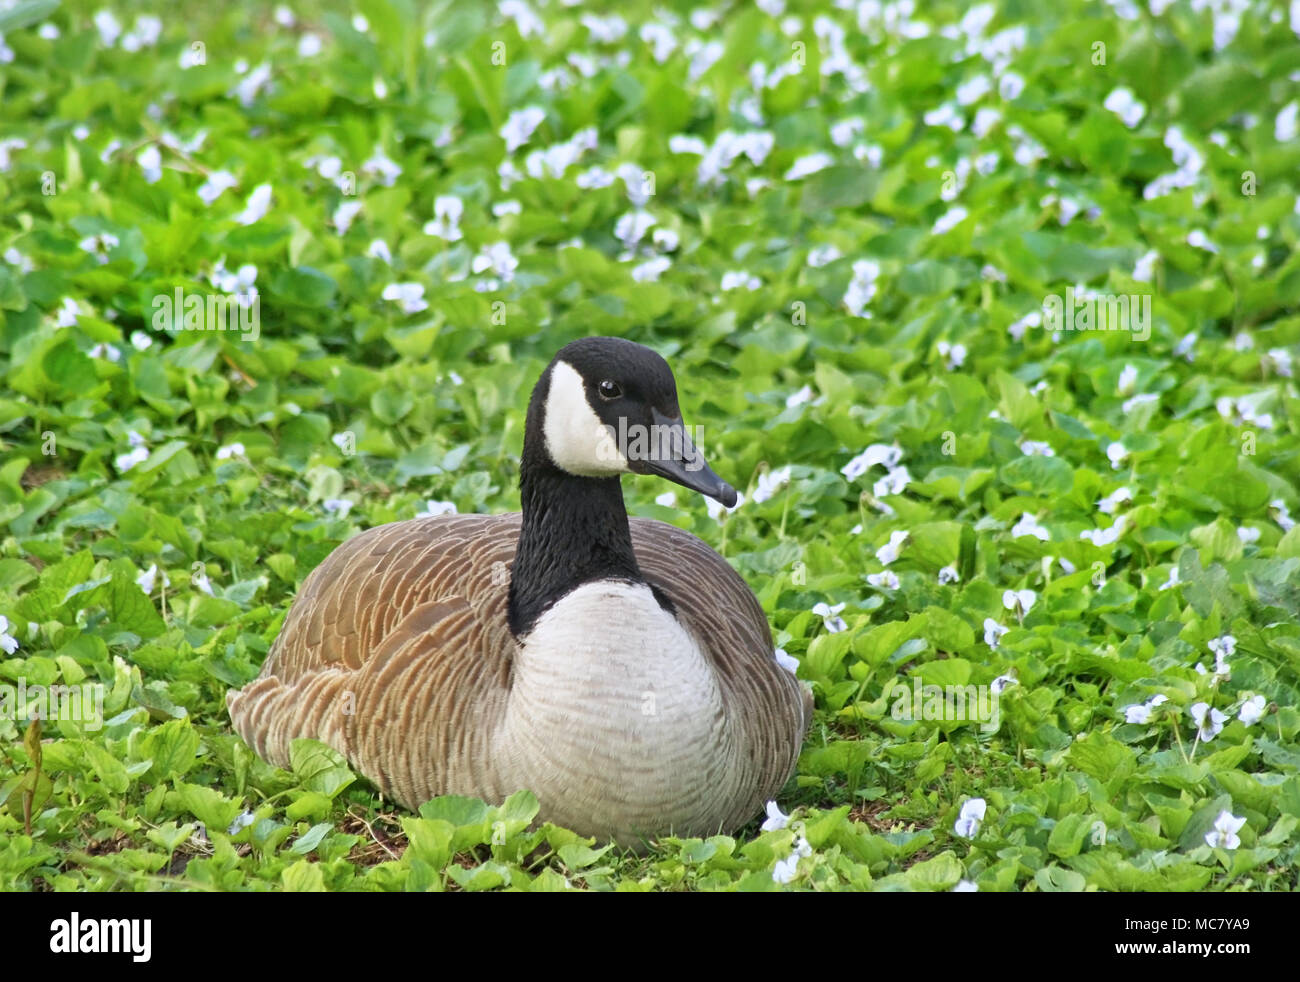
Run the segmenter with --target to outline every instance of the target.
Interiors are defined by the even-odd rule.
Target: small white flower
[[[1012,611],[1020,610],[1022,616],[1028,613],[1036,602],[1037,596],[1035,591],[1027,589],[1018,590],[1005,590],[1002,599],[1005,610]]]
[[[999,646],[1001,639],[1010,629],[997,622],[992,618],[986,618],[983,623],[985,643],[992,648],[996,648]]]
[[[833,159],[826,153],[820,152],[798,158],[783,176],[786,181],[796,181],[833,165]]]
[[[381,260],[391,266],[393,259],[390,249],[384,239],[375,239],[369,245],[367,251],[367,256]]]
[[[774,831],[786,828],[790,817],[781,811],[775,800],[771,800],[766,803],[766,813],[767,817],[761,825],[761,831]]]
[[[963,343],[950,344],[944,340],[940,340],[936,347],[940,356],[947,359],[947,370],[953,371],[963,365],[968,351]]]
[[[890,469],[885,476],[876,481],[873,486],[873,494],[877,497],[902,494],[911,479],[909,469],[904,465]]]
[[[1029,456],[1035,455],[1049,457],[1055,456],[1054,450],[1050,444],[1046,442],[1025,439],[1020,442],[1019,446],[1023,454]]]
[[[423,517],[436,517],[446,515],[454,515],[458,514],[457,507],[453,502],[449,501],[427,500],[425,511],[419,514]]]
[[[1010,530],[1013,538],[1032,536],[1045,542],[1050,540],[1050,532],[1043,526],[1039,524],[1035,516],[1025,511],[1019,521]]]
[[[136,577],[136,583],[146,595],[151,595],[155,587],[157,575],[159,570],[156,564],[151,564],[148,570],[144,571]],[[164,586],[170,586],[170,580],[165,571],[163,571],[163,578]]]
[[[484,246],[471,262],[471,269],[473,273],[478,274],[489,271],[507,282],[511,281],[518,266],[518,261],[513,254],[508,243],[502,241],[489,246]]]
[[[789,883],[796,877],[799,859],[812,855],[811,847],[806,838],[800,837],[795,843],[793,851],[787,858],[776,863],[772,874],[774,881],[781,883]]]
[[[1092,529],[1081,532],[1079,538],[1090,542],[1099,548],[1111,545],[1118,541],[1126,528],[1125,516],[1119,516],[1109,529]]]
[[[1240,846],[1241,841],[1237,834],[1246,823],[1246,819],[1233,816],[1228,810],[1222,810],[1216,819],[1212,831],[1206,834],[1205,841],[1212,848],[1222,848],[1233,850]]]
[[[1135,366],[1131,364],[1126,364],[1120,374],[1117,384],[1117,393],[1122,396],[1126,396],[1131,395],[1136,385],[1138,376],[1138,372]]]
[[[351,500],[343,498],[330,498],[322,500],[322,506],[325,511],[330,514],[335,514],[342,518],[346,518],[354,504]]]
[[[810,385],[805,385],[800,389],[786,398],[785,404],[787,408],[793,408],[797,406],[812,402],[814,398],[814,393]]]
[[[1128,456],[1129,452],[1121,442],[1113,442],[1108,445],[1106,452],[1107,456],[1111,463],[1113,469],[1119,469],[1122,463]]]
[[[122,26],[111,10],[101,9],[95,13],[93,20],[100,37],[101,42],[104,47],[113,47],[122,32]]]
[[[996,677],[990,684],[990,690],[995,695],[1000,695],[1007,688],[1012,685],[1019,685],[1018,679],[1011,675],[1007,674]]]
[[[965,220],[969,213],[963,206],[957,205],[952,208],[937,220],[933,226],[931,234],[935,236],[941,236],[950,231]]]
[[[957,820],[954,825],[954,833],[962,838],[973,839],[977,836],[982,822],[986,814],[986,801],[982,798],[972,798],[963,803]]]
[[[1207,646],[1211,652],[1216,655],[1216,659],[1221,660],[1229,658],[1235,654],[1236,638],[1230,634],[1226,634],[1207,642]]]
[[[790,655],[783,648],[776,648],[774,651],[775,658],[778,664],[793,674],[796,674],[799,663],[797,659]]]
[[[1141,121],[1146,112],[1146,106],[1138,100],[1130,89],[1121,87],[1113,90],[1106,98],[1103,103],[1103,107],[1109,111],[1118,115],[1125,126],[1131,129],[1135,128]]]
[[[210,596],[215,596],[214,590],[208,577],[206,572],[200,571],[192,576],[191,580],[193,585],[202,592]]]
[[[1207,703],[1199,702],[1192,705],[1189,711],[1197,726],[1199,739],[1204,742],[1209,742],[1222,730],[1227,718],[1225,714],[1216,709],[1211,709]]]
[[[438,237],[450,242],[457,242],[463,237],[459,225],[464,209],[462,198],[452,195],[436,196],[434,207],[435,218],[423,225],[423,232],[427,235]]]
[[[6,616],[0,615],[0,649],[3,649],[7,654],[12,655],[19,648],[19,643],[16,638],[9,634],[9,623]]]
[[[900,447],[881,444],[873,444],[846,464],[841,470],[842,474],[851,481],[864,474],[873,466],[878,464],[883,465],[888,469],[892,469],[897,466],[903,454]]]
[[[1150,250],[1137,259],[1132,276],[1135,281],[1142,282],[1151,282],[1154,275],[1155,266],[1159,259],[1159,255],[1155,250]]]
[[[671,508],[676,506],[677,502],[676,494],[670,490],[657,496],[654,500],[658,505]]]
[[[866,578],[869,585],[881,589],[897,590],[900,586],[900,581],[897,575],[888,569],[882,572],[875,574],[869,574]]]
[[[876,551],[876,558],[884,565],[888,566],[898,559],[902,547],[908,538],[908,531],[896,531],[891,533],[889,542]]]
[[[1237,718],[1247,726],[1255,725],[1263,716],[1267,705],[1266,697],[1257,694],[1243,702]]]
[[[382,299],[399,303],[404,313],[415,313],[427,309],[428,303],[423,299],[424,291],[423,285],[412,282],[390,283],[381,293]]]
[[[742,288],[752,292],[761,288],[761,281],[756,277],[746,271],[724,271],[720,284],[720,288],[724,293]]]
[[[1169,572],[1167,581],[1158,588],[1162,591],[1175,587],[1179,584],[1179,570],[1177,566],[1172,566]]]
[[[788,466],[775,470],[769,471],[759,475],[756,489],[752,495],[752,499],[756,504],[770,499],[782,488],[789,484],[791,477],[791,471]]]
[[[852,276],[842,302],[851,315],[857,317],[868,317],[867,306],[877,293],[877,280],[881,271],[879,264],[871,260],[860,260],[853,263]]]
[[[842,617],[838,616],[845,607],[845,602],[832,606],[823,602],[815,605],[812,610],[814,614],[823,618],[825,628],[830,633],[837,633],[847,630],[847,623]]]
[[[632,279],[637,282],[658,282],[660,276],[670,268],[672,264],[668,258],[663,256],[655,256],[633,267],[630,272]]]
[[[116,468],[120,474],[126,473],[134,467],[148,459],[150,453],[147,447],[140,446],[123,454],[115,457],[114,462]]]
[[[1213,253],[1219,253],[1219,248],[1208,237],[1203,230],[1196,229],[1189,232],[1186,238],[1187,243],[1192,246]]]
[[[1126,487],[1120,487],[1109,495],[1098,500],[1097,504],[1098,510],[1105,514],[1114,514],[1120,503],[1133,500],[1132,491]]]
[[[507,153],[511,153],[519,147],[528,143],[533,133],[545,118],[545,112],[540,107],[532,106],[512,112],[498,134],[505,140]]]
[[[960,578],[960,574],[955,565],[949,565],[940,569],[938,575],[938,581],[940,585],[959,582]]]
[[[1008,71],[999,79],[999,94],[1005,101],[1014,101],[1024,91],[1025,81],[1018,73]]]
[[[254,224],[262,219],[269,209],[272,198],[272,186],[268,184],[260,184],[250,194],[246,202],[245,210],[235,218],[236,223],[245,226]]]
[[[210,206],[225,190],[235,187],[238,183],[233,174],[224,170],[219,170],[211,174],[208,178],[198,189],[198,195],[206,206]]]
[[[352,223],[362,208],[362,202],[358,200],[341,201],[331,216],[331,224],[335,227],[337,234],[341,236],[346,234]]]
[[[236,442],[229,445],[219,447],[215,454],[216,460],[225,460],[234,457],[241,457],[245,455],[245,447],[241,442]]]
[[[973,882],[968,880],[962,879],[954,886],[950,892],[979,892],[978,886]]]

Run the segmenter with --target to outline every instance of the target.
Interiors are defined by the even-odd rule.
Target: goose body
[[[227,700],[236,731],[266,760],[287,767],[292,739],[314,737],[337,749],[386,795],[411,810],[438,794],[457,793],[497,801],[524,787],[536,792],[544,819],[629,845],[658,834],[703,835],[732,830],[758,813],[792,774],[811,713],[811,699],[792,674],[776,662],[767,621],[753,593],[727,562],[700,539],[665,523],[625,516],[618,474],[655,472],[731,503],[736,494],[703,464],[682,466],[695,450],[688,441],[669,460],[630,456],[609,430],[614,420],[662,419],[681,427],[671,373],[658,355],[629,341],[595,338],[569,344],[547,368],[531,400],[521,468],[522,515],[426,517],[375,527],[342,544],[306,579],[258,678]],[[598,387],[615,378],[620,395],[605,400]]]

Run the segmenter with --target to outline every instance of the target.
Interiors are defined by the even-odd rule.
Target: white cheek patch
[[[590,477],[605,477],[630,472],[627,459],[619,449],[613,432],[602,422],[588,403],[582,378],[572,366],[560,360],[553,366],[545,410],[544,434],[548,452],[558,467],[571,474]]]

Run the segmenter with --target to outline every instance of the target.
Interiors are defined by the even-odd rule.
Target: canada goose
[[[653,473],[733,506],[737,493],[711,470],[686,435],[671,368],[656,352],[627,340],[597,337],[575,341],[561,349],[539,378],[528,406],[520,472],[522,514],[425,517],[371,528],[342,544],[306,579],[257,680],[228,696],[229,711],[237,733],[267,761],[287,767],[291,740],[311,736],[337,749],[387,796],[411,810],[435,795],[454,793],[499,801],[521,788],[532,789],[541,804],[540,818],[637,848],[646,836],[707,835],[733,830],[760,811],[792,774],[812,710],[811,696],[775,658],[769,626],[753,593],[727,562],[700,539],[670,525],[626,515],[619,475]]]

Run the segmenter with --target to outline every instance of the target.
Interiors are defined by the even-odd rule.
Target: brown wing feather
[[[505,709],[516,646],[506,616],[509,564],[513,561],[520,528],[520,515],[419,518],[366,530],[339,547],[306,579],[257,680],[227,698],[234,728],[265,760],[288,767],[290,741],[309,736],[335,747],[390,797],[412,808],[436,794],[453,792],[499,798],[517,789],[500,787],[491,763],[489,740]],[[662,522],[634,518],[630,525],[638,563],[649,582],[667,595],[714,665],[746,759],[738,762],[755,794],[734,819],[739,825],[776,794],[792,772],[811,713],[811,698],[773,658],[769,625],[752,591],[721,557],[696,537]]]

